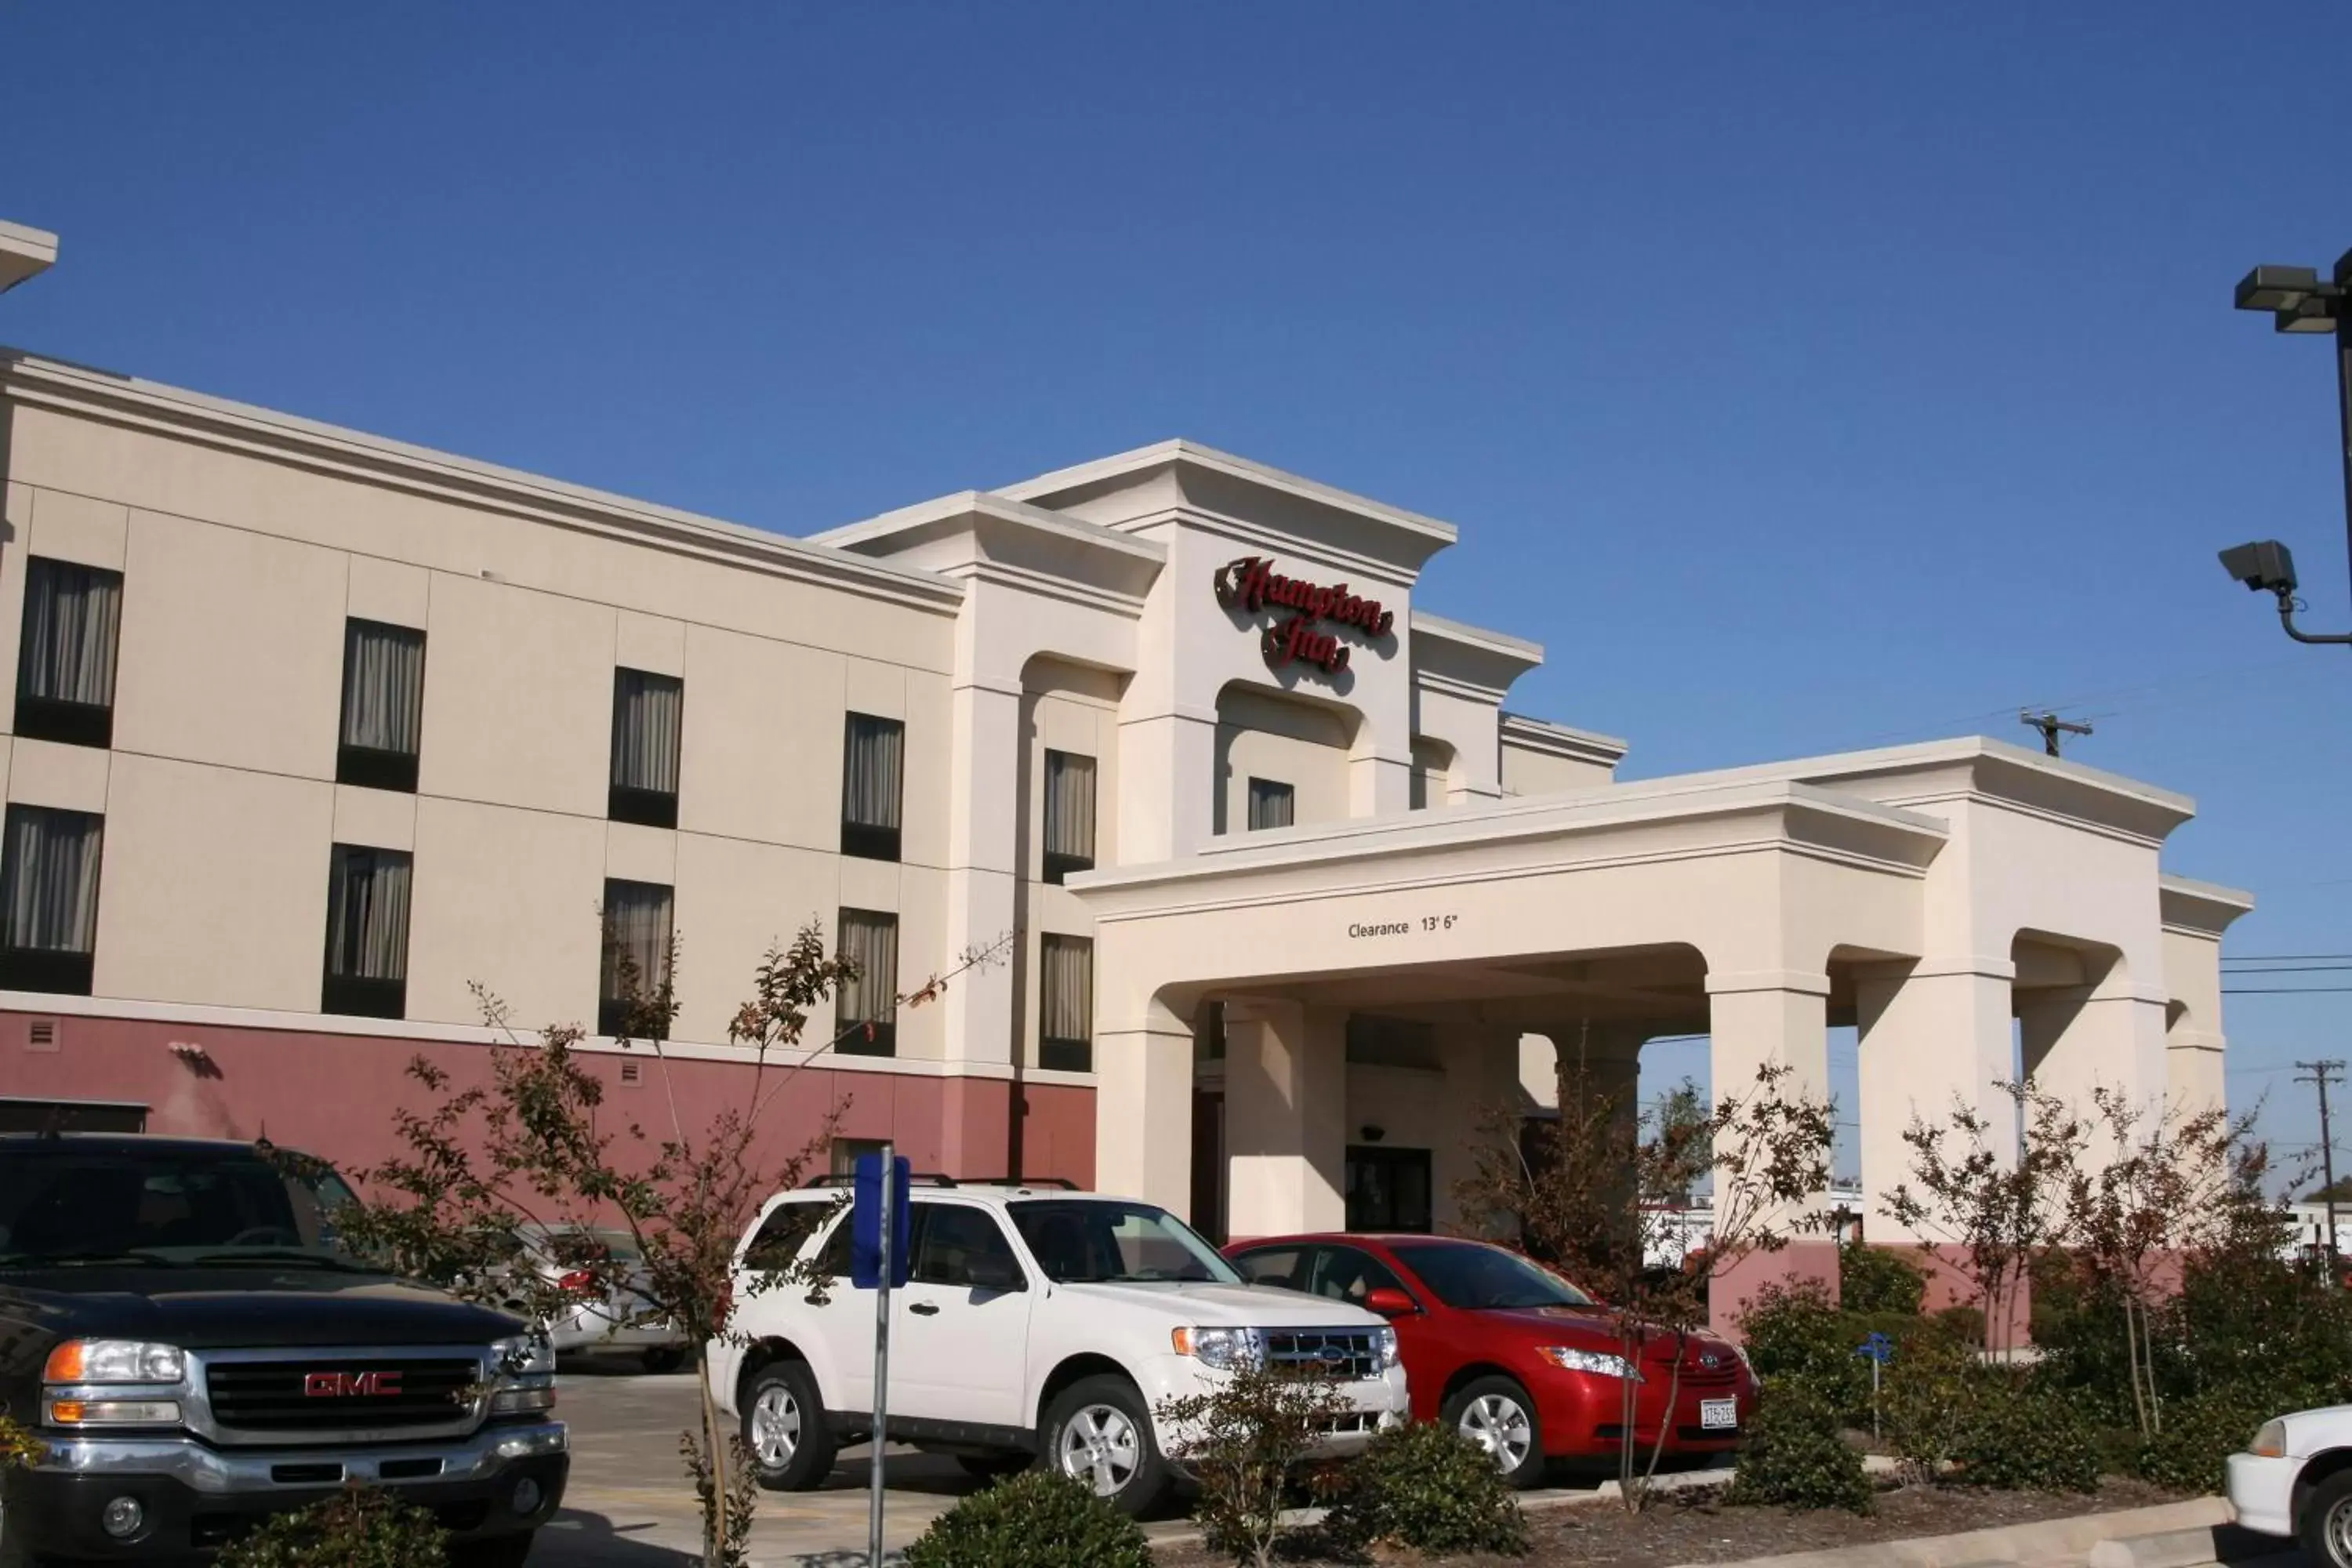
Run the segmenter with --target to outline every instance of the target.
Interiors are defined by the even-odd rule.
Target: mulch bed
[[[2095,1494],[2061,1494],[1914,1486],[1878,1493],[1876,1512],[1867,1518],[1835,1510],[1795,1511],[1778,1508],[1724,1505],[1714,1492],[1676,1492],[1659,1497],[1639,1516],[1609,1500],[1529,1510],[1530,1554],[1524,1560],[1483,1556],[1445,1560],[1460,1568],[1497,1568],[1572,1563],[1607,1564],[1613,1568],[1668,1568],[1675,1564],[1732,1561],[1917,1537],[1946,1535],[2018,1523],[2149,1506],[2176,1500],[2177,1495],[2136,1480],[2110,1479]],[[1155,1550],[1155,1561],[1168,1568],[1209,1568],[1230,1562],[1194,1546]],[[1411,1552],[1381,1552],[1375,1561],[1398,1567],[1427,1561]]]

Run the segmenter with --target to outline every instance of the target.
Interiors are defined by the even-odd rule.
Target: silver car
[[[542,1324],[559,1356],[635,1355],[650,1373],[677,1371],[688,1352],[688,1341],[647,1294],[640,1251],[631,1233],[621,1228],[525,1225],[516,1233],[542,1279],[572,1297]],[[578,1258],[583,1242],[592,1243],[610,1263],[604,1270],[609,1288],[597,1295],[572,1295],[593,1283],[596,1272],[562,1260]]]

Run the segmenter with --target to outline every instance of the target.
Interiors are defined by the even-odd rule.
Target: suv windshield
[[[1528,1258],[1496,1247],[1460,1243],[1391,1243],[1391,1249],[1445,1306],[1458,1310],[1503,1310],[1592,1305],[1591,1300],[1578,1289]]]
[[[160,1263],[232,1261],[244,1258],[343,1266],[352,1261],[335,1236],[331,1212],[354,1199],[351,1190],[325,1165],[299,1155],[268,1156],[254,1150],[77,1148],[69,1142],[43,1141],[12,1147],[0,1141],[0,1268],[128,1258]]]
[[[1016,1229],[1045,1274],[1055,1282],[1202,1282],[1241,1283],[1240,1277],[1207,1242],[1169,1212],[1150,1205],[1120,1201],[1043,1199],[1013,1201],[1006,1206]]]

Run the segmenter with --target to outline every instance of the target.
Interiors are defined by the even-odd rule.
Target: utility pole
[[[2328,1090],[2331,1081],[2340,1080],[2346,1067],[2340,1058],[2314,1061],[2297,1061],[2294,1065],[2305,1071],[2297,1076],[2296,1082],[2315,1084],[2317,1091],[2320,1122],[2324,1187],[2322,1193],[2326,1216],[2326,1247],[2329,1262],[2329,1281],[2332,1288],[2340,1286],[2336,1214],[2336,1205],[2332,1157],[2333,1152]]]
[[[2026,710],[2021,710],[2019,717],[2021,724],[2037,731],[2042,735],[2046,754],[2053,758],[2061,755],[2061,733],[2087,737],[2093,733],[2093,726],[2087,722],[2076,722],[2061,720],[2055,712],[2046,710],[2038,716]]]

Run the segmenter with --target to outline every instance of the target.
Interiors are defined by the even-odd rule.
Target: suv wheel
[[[2332,1568],[2352,1568],[2352,1469],[2336,1473],[2317,1484],[2304,1500],[2296,1516],[2297,1534],[2304,1552],[2313,1562]]]
[[[1534,1486],[1542,1477],[1546,1463],[1534,1402],[1524,1387],[1511,1378],[1496,1375],[1479,1378],[1462,1388],[1445,1404],[1441,1419],[1490,1455],[1510,1485],[1522,1489]]]
[[[821,1482],[832,1469],[835,1447],[813,1375],[804,1362],[775,1362],[759,1371],[748,1384],[741,1405],[742,1439],[752,1458],[757,1484],[770,1490],[808,1490]]]
[[[1047,1415],[1043,1456],[1058,1471],[1087,1484],[1095,1493],[1131,1517],[1146,1511],[1164,1495],[1173,1477],[1167,1462],[1159,1452],[1145,1403],[1136,1386],[1123,1376],[1099,1375],[1079,1380],[1056,1397]]]

